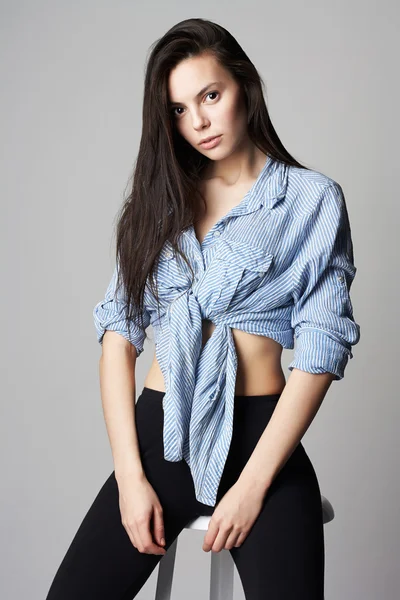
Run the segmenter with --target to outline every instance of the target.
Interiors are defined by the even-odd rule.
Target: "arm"
[[[101,396],[104,415],[114,463],[116,480],[121,480],[126,477],[137,479],[142,479],[144,475],[140,455],[135,422],[135,370],[137,354],[135,346],[126,341],[122,336],[113,331],[107,331],[104,336],[102,353],[99,364]]]
[[[234,546],[239,547],[243,543],[262,509],[265,497],[274,479],[295,449],[315,415],[334,376],[330,373],[316,374],[308,373],[294,368],[266,427],[235,484],[227,492],[216,506],[203,542],[203,550],[218,552],[223,548],[230,549]]]
[[[239,478],[240,485],[244,485],[247,490],[256,490],[263,494],[267,492],[273,480],[289,458],[301,440],[315,416],[334,377],[331,373],[313,374],[294,368],[291,373],[272,415],[265,429]]]
[[[131,330],[129,334],[126,319],[126,300],[123,286],[117,293],[118,265],[114,269],[111,280],[107,288],[104,299],[96,304],[93,313],[98,342],[102,345],[102,354],[100,360],[100,379],[101,395],[104,415],[114,461],[116,479],[127,476],[137,478],[143,477],[143,471],[139,453],[138,441],[135,423],[135,374],[136,360],[143,351],[145,334],[139,327],[135,320],[131,321]],[[150,317],[146,309],[143,318],[145,327],[149,325]]]
[[[119,503],[122,523],[133,545],[141,552],[151,553],[164,555],[166,553],[164,536],[163,509],[156,493],[146,477],[141,460],[135,418],[135,370],[137,357],[142,353],[145,333],[134,319],[131,323],[131,329],[129,333],[126,320],[126,302],[124,288],[121,294],[116,292],[117,266],[106,292],[106,297],[94,307],[93,314],[98,340],[102,347],[102,354],[100,360],[100,382],[102,403],[107,430],[111,446],[119,495]],[[150,322],[150,314],[145,310],[144,319],[145,329]]]

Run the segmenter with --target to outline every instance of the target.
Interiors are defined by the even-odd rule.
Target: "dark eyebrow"
[[[220,85],[221,83],[220,81],[216,81],[210,83],[205,86],[197,93],[195,97],[196,99],[200,97],[211,87],[215,85]],[[173,102],[169,102],[168,105],[171,106],[178,105],[181,103]]]

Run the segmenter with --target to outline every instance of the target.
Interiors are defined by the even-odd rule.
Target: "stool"
[[[210,551],[211,555],[210,590],[209,600],[233,600],[234,563],[229,550],[223,549],[219,552]],[[162,558],[159,563],[155,600],[170,600],[175,561],[177,542],[178,538],[176,538],[169,548],[167,552]],[[185,529],[207,531],[211,516],[200,516],[186,525]],[[332,506],[328,499],[321,495],[323,514],[323,523],[325,524],[334,519],[334,511]]]

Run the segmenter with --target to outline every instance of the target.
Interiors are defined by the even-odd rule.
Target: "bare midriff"
[[[286,384],[286,380],[281,365],[282,346],[274,340],[265,336],[250,334],[241,330],[231,328],[235,344],[237,357],[237,372],[235,394],[248,396],[274,394],[281,393]],[[164,379],[155,354],[153,361],[143,384],[149,388],[165,392]],[[203,334],[202,345],[204,346],[215,328],[215,323],[203,319]]]

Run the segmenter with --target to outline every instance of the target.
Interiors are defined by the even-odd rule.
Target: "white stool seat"
[[[209,600],[233,600],[234,562],[228,549],[223,549],[219,552],[210,552],[211,558],[210,591]],[[170,600],[177,544],[177,537],[171,545],[166,553],[162,558],[159,565],[155,600]],[[185,529],[198,530],[207,531],[211,516],[199,516],[186,525]],[[334,511],[332,505],[327,498],[321,495],[323,514],[323,523],[325,524],[334,519]]]

